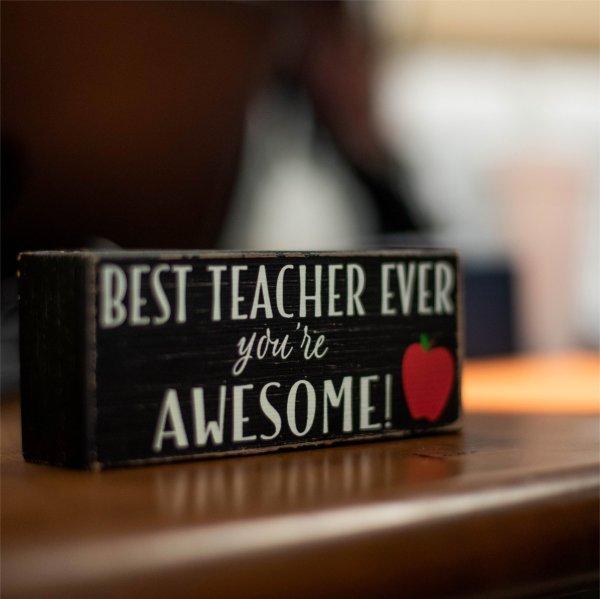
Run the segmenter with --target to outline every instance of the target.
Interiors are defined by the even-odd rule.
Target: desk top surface
[[[451,590],[476,593],[588,587],[595,584],[598,543],[598,420],[588,401],[585,408],[564,391],[564,411],[535,409],[525,412],[486,413],[473,397],[467,399],[462,433],[309,450],[92,473],[66,470],[25,463],[20,455],[18,402],[8,400],[2,406],[2,596],[85,596],[141,592],[149,596],[189,594],[272,596],[338,595],[360,592],[436,594]],[[483,398],[486,376],[492,390],[506,363],[490,363],[465,372]]]

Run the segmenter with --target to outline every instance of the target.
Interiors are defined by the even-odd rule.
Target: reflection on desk
[[[8,401],[2,406],[2,590],[5,597],[123,596],[138,592],[150,597],[187,595],[264,597],[435,595],[447,592],[489,594],[594,591],[598,581],[598,421],[596,415],[467,413],[463,433],[254,456],[91,473],[27,464],[20,457],[18,403]]]

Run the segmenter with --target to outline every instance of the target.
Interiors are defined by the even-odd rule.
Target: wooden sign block
[[[171,251],[101,252],[34,252],[20,255],[20,293],[23,453],[28,461],[87,468],[99,468],[255,452],[346,441],[394,437],[456,427],[460,412],[460,367],[458,265],[454,252],[431,250],[387,250],[356,253]]]

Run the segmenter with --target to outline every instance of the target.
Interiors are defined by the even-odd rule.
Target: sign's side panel
[[[85,377],[86,335],[84,317],[86,299],[84,285],[85,261],[80,257],[24,254],[19,257],[20,362],[21,366],[21,406],[23,453],[27,461],[77,467],[87,467],[88,458],[86,432],[84,425],[86,414]]]
[[[177,260],[145,257],[101,259],[96,272],[96,400],[97,404],[96,437],[99,462],[107,465],[220,452],[260,451],[269,448],[426,430],[453,423],[459,416],[457,325],[457,267],[455,255],[419,254],[412,256],[316,256],[188,258]]]

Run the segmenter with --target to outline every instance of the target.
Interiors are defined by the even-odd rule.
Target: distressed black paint
[[[460,353],[457,320],[459,305],[457,262],[454,253],[434,250],[388,250],[358,253],[119,252],[115,253],[47,252],[24,254],[21,258],[21,299],[23,446],[25,459],[69,466],[103,467],[232,453],[248,453],[309,444],[402,435],[445,427],[456,422],[460,411]],[[403,264],[439,261],[451,265],[456,281],[451,293],[453,314],[418,314],[416,299],[411,314],[381,315],[381,263]],[[425,334],[433,349],[446,347],[453,360],[453,381],[446,404],[435,418],[414,417],[408,408],[402,374],[402,361],[407,348]],[[130,278],[131,266],[164,267],[160,279],[172,314],[165,320],[151,285],[151,272],[141,274],[139,295],[147,301],[138,312],[145,324],[131,323],[131,315],[119,326],[101,326],[100,271],[105,264],[115,265]],[[250,313],[259,265],[264,265],[274,317],[268,319],[260,308],[255,319],[231,320],[231,280],[222,272],[221,320],[213,320],[213,287],[208,266],[248,266],[240,272],[241,313]],[[365,313],[328,316],[328,265],[341,264],[335,278],[340,297],[335,307],[347,313],[346,264],[358,264],[364,270],[365,287],[360,300]],[[271,338],[282,340],[286,334],[293,350],[285,361],[281,356],[249,360],[242,373],[235,377],[231,369],[238,358],[239,339],[263,335],[268,327]],[[224,398],[223,442],[198,444],[195,433],[192,389],[202,388],[206,421],[218,419],[220,392]],[[176,394],[187,445],[177,447],[176,438],[167,434],[156,451],[157,430],[161,408],[169,389]],[[308,308],[306,317],[299,317],[299,266],[305,264],[307,293],[314,292],[314,265],[322,265],[322,314],[319,318]],[[328,406],[327,433],[324,424],[324,381],[340,392],[345,377],[351,377],[352,399],[351,430],[344,430],[343,400],[339,408]],[[306,435],[294,434],[287,420],[288,392],[297,381],[306,381],[315,390],[314,413],[310,419],[305,383],[300,383],[295,405],[296,432],[302,432],[308,419],[313,423]],[[185,322],[176,322],[177,279],[166,267],[189,264],[185,288]],[[368,382],[373,408],[367,419],[371,427],[380,424],[380,429],[361,429],[360,400],[361,377],[379,377]],[[322,359],[305,359],[300,344],[305,326],[313,341],[323,334],[327,353]],[[242,440],[234,438],[233,388],[252,384],[244,390]],[[277,275],[283,265],[291,265],[285,276],[283,309],[294,318],[281,317],[275,305]],[[281,418],[281,431],[271,439],[276,427],[259,403],[260,390],[269,382],[267,400]],[[385,375],[391,376],[389,415],[386,419]],[[123,304],[129,312],[131,277]],[[435,287],[434,270],[428,271],[428,286]],[[398,296],[397,280],[392,278],[391,290]]]

